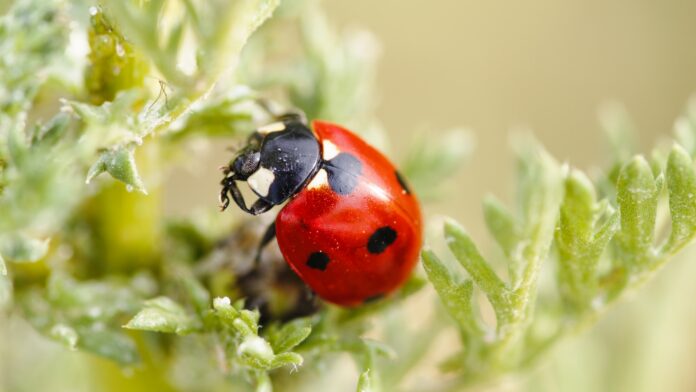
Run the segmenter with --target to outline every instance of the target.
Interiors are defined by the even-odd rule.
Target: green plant
[[[162,214],[163,176],[171,168],[197,159],[188,149],[194,143],[222,136],[239,137],[269,119],[258,98],[275,98],[271,105],[302,109],[311,117],[325,117],[365,131],[364,137],[386,148],[384,135],[371,110],[375,46],[368,33],[342,34],[332,30],[315,2],[266,0],[212,1],[61,1],[17,0],[0,21],[0,185],[0,310],[27,320],[38,332],[71,348],[99,355],[127,367],[139,366],[143,388],[224,390],[318,387],[321,371],[337,362],[335,353],[349,353],[359,368],[358,391],[401,388],[405,377],[420,365],[433,340],[453,324],[461,341],[459,352],[443,361],[440,369],[456,375],[427,388],[456,390],[464,385],[494,380],[530,367],[560,339],[593,324],[606,309],[649,278],[696,235],[696,176],[691,159],[696,153],[696,110],[692,107],[677,123],[677,143],[668,152],[658,148],[649,160],[617,149],[613,168],[593,182],[579,170],[560,165],[533,140],[521,137],[518,150],[519,172],[518,208],[515,214],[494,198],[484,200],[484,218],[502,253],[500,264],[487,261],[460,225],[447,219],[443,235],[455,259],[441,258],[426,248],[422,265],[443,306],[419,329],[404,328],[406,299],[428,285],[419,272],[393,297],[352,310],[326,306],[287,321],[296,292],[272,280],[261,282],[270,304],[262,313],[244,301],[254,302],[244,277],[262,226],[230,214],[214,214],[215,207],[177,219]],[[467,156],[470,146],[465,132],[453,131],[439,142],[416,143],[401,167],[420,195],[444,195],[438,184]],[[539,285],[540,274],[552,266],[555,285]],[[490,303],[496,322],[484,322],[486,300]],[[621,121],[609,121],[615,139],[621,137]],[[283,266],[280,256],[273,253],[266,264]],[[21,382],[9,376],[8,390]],[[374,323],[386,332],[375,336]]]
[[[658,155],[651,164],[639,155],[620,165],[615,188],[607,189],[607,193],[599,197],[595,186],[581,171],[560,166],[534,144],[523,147],[520,157],[519,213],[513,215],[497,200],[490,198],[484,202],[484,214],[488,228],[505,256],[508,279],[504,281],[481,255],[470,238],[460,226],[450,220],[445,223],[444,234],[451,251],[460,265],[457,269],[448,267],[430,250],[423,251],[424,265],[448,312],[458,325],[464,351],[445,362],[446,369],[460,371],[462,380],[473,382],[508,372],[521,370],[532,363],[560,338],[590,325],[624,294],[644,283],[675,253],[693,240],[696,218],[695,182],[696,177],[691,156],[678,143],[673,146],[666,159]],[[556,262],[556,293],[536,293],[539,275],[544,262]],[[659,198],[667,189],[671,230],[669,236],[656,240],[656,233],[665,233],[663,228],[655,229]],[[496,323],[494,327],[484,325],[474,305],[474,286],[484,295],[494,310]],[[462,274],[461,267],[469,274],[467,279]]]

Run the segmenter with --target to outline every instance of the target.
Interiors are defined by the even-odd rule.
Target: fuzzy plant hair
[[[523,373],[544,359],[563,339],[591,327],[619,301],[651,279],[663,265],[693,241],[696,230],[696,105],[691,104],[677,123],[673,144],[656,148],[648,157],[625,150],[621,111],[610,112],[615,151],[611,167],[592,175],[557,161],[529,136],[520,136],[516,146],[518,184],[514,207],[489,196],[482,202],[485,224],[498,248],[485,255],[457,221],[432,217],[421,267],[395,295],[355,309],[343,309],[318,302],[286,267],[278,251],[267,252],[258,265],[254,264],[255,247],[266,221],[218,212],[213,192],[209,208],[173,218],[162,212],[167,189],[162,178],[199,162],[199,145],[243,140],[251,130],[269,120],[260,102],[349,125],[373,143],[385,148],[387,140],[372,110],[376,49],[368,33],[345,34],[333,29],[315,1],[245,0],[101,0],[14,0],[0,19],[0,333],[3,339],[34,334],[91,355],[88,362],[103,376],[114,363],[132,374],[96,389],[165,390],[328,390],[348,354],[359,371],[348,382],[359,391],[409,390],[407,377],[428,366],[444,377],[432,377],[416,390],[457,391]],[[471,149],[469,133],[456,129],[414,143],[399,166],[425,204],[448,193],[442,181],[461,165]],[[432,312],[409,328],[411,301],[415,296],[430,301]],[[14,390],[28,379],[21,372],[1,371],[0,389]],[[27,352],[0,346],[0,366],[8,370]],[[444,356],[430,350],[441,336],[448,336],[450,349]]]

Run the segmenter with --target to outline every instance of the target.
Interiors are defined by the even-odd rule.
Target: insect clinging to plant
[[[230,203],[230,197],[244,211],[253,215],[261,214],[282,203],[286,203],[264,235],[259,246],[259,252],[275,237],[288,265],[323,299],[344,306],[355,306],[386,295],[398,288],[407,278],[417,261],[422,239],[422,219],[418,200],[394,165],[381,153],[344,127],[324,121],[313,121],[310,129],[302,115],[289,114],[277,117],[277,121],[257,129],[249,138],[247,143],[223,169],[224,175],[220,197],[223,211]],[[236,182],[245,182],[258,198],[248,207]]]

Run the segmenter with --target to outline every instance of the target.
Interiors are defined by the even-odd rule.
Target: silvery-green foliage
[[[677,142],[665,153],[657,150],[652,161],[638,155],[631,157],[622,152],[616,155],[621,161],[614,183],[607,189],[607,179],[601,178],[594,182],[582,171],[559,165],[534,142],[518,151],[518,165],[520,169],[517,212],[513,213],[493,197],[484,200],[484,215],[489,231],[504,254],[507,265],[507,278],[503,279],[494,266],[480,254],[472,240],[456,222],[446,221],[444,227],[445,239],[459,266],[450,267],[430,250],[423,251],[424,267],[446,310],[460,330],[461,353],[443,363],[445,369],[459,372],[462,383],[470,383],[522,370],[533,363],[559,339],[592,325],[611,305],[650,278],[674,254],[692,241],[696,232],[696,174],[691,155]],[[475,303],[478,293],[485,296],[495,310],[495,326],[485,325]],[[556,291],[551,294],[536,290],[540,274],[545,267],[556,270]],[[677,137],[688,147],[696,129],[685,117],[677,122]],[[662,197],[668,200],[668,211],[662,211],[671,218],[670,235],[658,238],[664,227],[656,226]],[[617,137],[621,130],[614,130],[611,137]],[[625,124],[617,120],[611,124]]]
[[[443,259],[427,248],[423,253],[423,268],[443,307],[419,328],[410,328],[403,303],[429,282],[418,272],[392,297],[354,309],[324,308],[312,316],[262,323],[259,310],[247,308],[228,260],[254,257],[235,236],[244,237],[248,222],[236,219],[234,225],[206,211],[175,220],[163,218],[161,175],[182,161],[198,159],[187,151],[193,141],[227,136],[240,138],[272,115],[265,110],[302,110],[311,118],[320,117],[348,125],[382,148],[388,143],[374,112],[374,79],[379,47],[368,31],[336,29],[312,0],[176,0],[122,1],[15,0],[0,21],[0,311],[24,318],[40,333],[72,350],[82,350],[167,379],[181,388],[227,389],[230,385],[264,391],[314,383],[317,372],[332,366],[336,353],[347,353],[357,362],[356,388],[360,391],[395,390],[424,357],[441,331],[454,324],[461,342],[458,353],[441,363],[442,370],[457,373],[445,383],[430,387],[456,389],[465,384],[492,380],[528,367],[562,337],[593,323],[609,306],[643,282],[696,235],[696,180],[692,160],[696,152],[696,112],[693,103],[676,125],[676,142],[670,151],[659,150],[649,158],[633,156],[626,140],[631,125],[622,111],[610,108],[602,114],[614,148],[614,165],[605,177],[595,178],[557,162],[532,138],[518,139],[518,189],[515,209],[490,196],[482,203],[485,222],[506,263],[492,263],[457,222],[446,220],[443,234],[455,262]],[[439,186],[472,150],[469,133],[451,130],[435,140],[421,139],[403,158],[402,171],[423,200],[448,197],[447,189]],[[538,290],[540,272],[554,265],[556,296]],[[496,317],[495,326],[484,323],[479,304],[485,296]],[[383,342],[367,338],[374,321],[384,328]],[[669,235],[663,229],[661,215],[670,215]],[[182,374],[197,374],[192,387]]]

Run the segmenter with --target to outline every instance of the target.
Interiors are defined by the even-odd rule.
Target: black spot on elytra
[[[404,193],[409,194],[411,193],[411,189],[410,188],[403,177],[401,175],[398,170],[396,172],[395,170],[395,175],[398,181],[404,192]]]
[[[306,265],[311,268],[319,270],[324,271],[328,265],[330,260],[327,254],[320,251],[311,254],[307,260]]]
[[[396,240],[397,236],[397,232],[389,226],[385,226],[378,229],[371,235],[368,241],[367,248],[370,253],[377,254],[382,253],[390,245]]]
[[[325,168],[327,172],[328,182],[333,191],[341,195],[349,195],[357,185],[362,171],[362,163],[352,154],[341,152],[334,158],[326,162]]]

